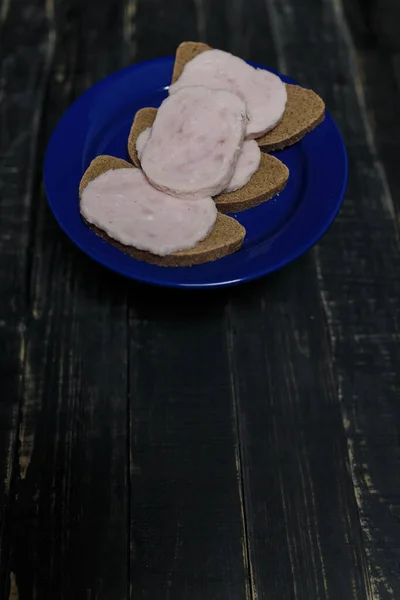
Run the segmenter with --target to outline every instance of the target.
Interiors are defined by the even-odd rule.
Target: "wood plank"
[[[207,43],[212,47],[224,50],[229,50],[230,44],[230,31],[228,15],[225,9],[225,3],[221,2],[216,3],[211,0],[196,0],[195,3],[197,10],[196,14],[198,27],[198,35],[196,39]],[[232,13],[237,12],[237,1],[232,2],[232,10],[234,3],[235,9]]]
[[[171,0],[165,3],[160,0],[147,0],[143,2],[138,1],[135,17],[136,60],[140,61],[167,55],[174,55],[177,47],[183,40],[196,40],[198,36],[198,9],[195,5],[202,0]]]
[[[86,2],[84,7],[75,1],[56,3],[55,23],[42,2],[25,11],[11,5],[9,15],[12,31],[21,29],[26,36],[27,24],[17,19],[43,18],[44,41],[51,38],[55,28],[58,40],[47,96],[42,95],[47,82],[33,98],[29,110],[41,112],[40,127],[35,145],[34,190],[29,200],[31,237],[30,259],[26,274],[28,285],[25,308],[26,324],[24,367],[21,388],[20,450],[13,476],[3,545],[7,552],[6,560],[2,561],[2,588],[5,598],[57,598],[92,599],[126,598],[128,593],[127,474],[127,315],[126,292],[123,281],[101,269],[78,251],[63,235],[50,214],[40,181],[45,144],[56,122],[73,98],[93,81],[121,64],[122,36],[122,5],[114,6],[116,13],[112,20],[107,9],[94,2]],[[26,67],[20,78],[22,96],[26,85]],[[29,58],[34,52],[30,44],[25,51]],[[82,30],[86,32],[85,43],[77,33]],[[106,31],[110,44],[103,44]]]
[[[228,320],[228,341],[231,352],[244,478],[245,502],[251,561],[252,584],[255,598],[269,598],[283,600],[295,598],[332,598],[355,599],[368,598],[369,585],[351,478],[349,472],[346,443],[323,312],[318,293],[316,275],[312,257],[308,255],[280,274],[236,292],[231,301]]]
[[[400,4],[396,2],[373,2],[363,7],[355,0],[345,0],[344,5],[345,15],[348,20],[351,35],[355,48],[358,71],[363,87],[369,120],[369,124],[380,159],[383,163],[389,189],[398,212],[400,212],[400,181],[396,157],[400,151],[400,117],[398,108],[400,101],[400,87],[396,78],[396,56],[400,50],[400,42],[392,32],[393,43],[388,43],[387,35],[392,27],[391,22],[398,33],[400,20]],[[361,22],[365,23],[364,27],[360,28]]]
[[[131,329],[130,372],[132,445],[131,468],[131,545],[132,563],[131,574],[132,598],[189,599],[238,600],[250,598],[246,543],[244,537],[243,507],[241,503],[241,476],[231,392],[231,383],[223,320],[225,294],[158,293],[135,288],[131,298]]]
[[[396,81],[397,86],[397,90],[398,90],[400,94],[400,52],[394,54],[391,58],[394,70]]]
[[[265,0],[253,0],[250,3],[242,2],[244,8],[242,12],[243,34],[242,41],[238,49],[238,55],[246,59],[254,61],[272,68],[276,67],[277,61],[276,50],[274,40],[270,33],[271,29],[268,11]]]
[[[338,391],[342,404],[343,422],[347,432],[351,469],[366,550],[372,598],[395,598],[400,595],[399,558],[400,533],[397,515],[399,476],[397,465],[400,452],[396,426],[399,420],[398,402],[400,385],[397,366],[400,361],[399,330],[399,240],[393,201],[374,141],[362,83],[358,72],[355,52],[339,0],[325,0],[317,10],[310,11],[307,6],[293,1],[280,4],[274,0],[270,4],[275,18],[276,39],[280,41],[281,63],[304,83],[320,91],[343,131],[349,152],[351,178],[346,201],[335,226],[318,246],[315,255],[321,292],[329,328],[339,386]]]
[[[370,9],[370,22],[376,34],[384,46],[393,50],[400,50],[399,26],[400,18],[400,7],[397,0],[370,0],[370,7],[364,7]]]
[[[3,535],[10,498],[9,493],[13,464],[16,458],[19,430],[19,406],[22,390],[21,382],[24,366],[26,347],[26,327],[25,310],[29,286],[28,275],[29,269],[30,221],[31,205],[35,184],[36,149],[41,114],[40,107],[52,57],[53,48],[43,25],[46,16],[43,8],[31,19],[28,14],[20,14],[17,5],[7,2],[2,4],[0,12],[0,38],[1,42],[0,67],[0,217],[1,224],[0,245],[0,367],[2,386],[0,409],[0,566],[6,565],[8,557],[8,539]],[[4,594],[5,586],[4,577],[0,577],[0,597]]]
[[[245,59],[257,61],[266,64],[271,64],[274,60],[275,51],[273,41],[269,35],[259,35],[262,28],[268,27],[268,16],[264,0],[255,0],[245,3],[241,0],[235,0],[227,6],[224,2],[217,3],[212,0],[200,0],[201,12],[204,30],[200,40],[207,42],[210,46],[231,52]]]

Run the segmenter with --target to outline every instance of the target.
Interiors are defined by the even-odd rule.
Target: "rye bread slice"
[[[213,198],[219,211],[226,214],[245,210],[256,206],[270,199],[285,188],[289,175],[289,169],[280,161],[274,157],[264,154],[262,154],[259,168],[246,185],[238,190],[226,193],[222,193]],[[141,109],[142,115],[135,119],[131,130],[128,142],[129,153],[132,159],[135,163],[133,149],[140,134],[146,127],[151,127],[156,115],[156,110],[148,108]],[[136,153],[137,166],[140,166]]]
[[[152,126],[155,119],[157,112],[157,108],[141,108],[136,114],[132,125],[128,140],[128,153],[133,163],[136,167],[140,168],[140,163],[137,152],[136,147],[137,138],[143,130],[147,128]]]
[[[266,152],[283,149],[285,147],[293,145],[300,140],[308,133],[317,127],[325,119],[325,105],[322,99],[313,91],[296,85],[286,84],[288,98],[284,114],[281,120],[274,129],[256,140],[263,151]]]
[[[289,169],[281,161],[274,157],[267,154],[262,154],[259,168],[246,185],[240,189],[232,192],[222,193],[214,198],[219,211],[225,214],[229,213],[238,212],[257,206],[273,197],[284,189],[287,183],[289,176]]]
[[[145,251],[138,250],[131,246],[124,245],[111,238],[102,230],[85,221],[90,228],[100,237],[120,250],[136,259],[160,266],[169,266],[182,267],[191,266],[213,261],[228,255],[240,249],[243,243],[246,232],[243,226],[234,219],[225,215],[218,213],[216,222],[211,233],[193,249],[177,252],[164,257],[158,256]],[[92,161],[82,178],[79,189],[80,196],[88,183],[110,169],[135,168],[132,164],[114,157],[104,155],[96,158]]]
[[[83,191],[90,182],[108,170],[114,170],[124,168],[132,168],[132,164],[122,159],[106,155],[100,155],[93,160],[85,172],[80,182],[79,189],[79,197],[81,197]]]
[[[268,152],[281,149],[294,144],[299,141],[308,133],[314,129],[325,119],[325,105],[322,99],[313,91],[296,85],[286,84],[288,99],[284,114],[281,120],[274,129],[256,140],[263,151]],[[211,48],[205,44],[194,42],[184,42],[179,45],[176,54],[172,80],[172,84],[179,78],[185,65],[197,55]]]

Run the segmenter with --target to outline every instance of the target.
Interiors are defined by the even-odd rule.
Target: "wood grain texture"
[[[0,368],[2,388],[0,407],[0,474],[1,480],[0,503],[0,564],[6,566],[8,561],[10,540],[5,531],[7,518],[12,502],[10,487],[13,468],[18,460],[18,439],[23,433],[20,429],[20,414],[22,394],[22,381],[25,369],[27,324],[26,309],[29,293],[29,286],[32,202],[36,188],[37,142],[39,134],[43,96],[53,55],[54,43],[46,34],[47,12],[44,6],[32,2],[32,8],[38,9],[33,16],[27,9],[20,10],[9,2],[1,4],[0,19],[1,58],[0,67],[0,277]],[[0,582],[0,597],[6,597],[4,581]]]
[[[314,264],[307,256],[280,274],[236,292],[232,298],[227,316],[227,336],[231,357],[243,469],[245,505],[254,598],[292,599],[327,598],[363,599],[369,598],[369,584],[363,547],[347,454],[346,442],[332,366],[332,357],[324,325],[323,309],[320,301]]]
[[[363,89],[368,115],[369,135],[373,136],[374,146],[384,169],[384,175],[398,214],[400,214],[400,182],[396,158],[400,151],[400,113],[398,108],[400,101],[400,81],[397,77],[397,58],[400,54],[400,4],[394,0],[376,0],[366,5],[361,5],[355,0],[345,0],[343,4],[344,14],[347,18],[357,63],[358,72]]]
[[[398,191],[400,184],[396,166],[400,69],[395,0],[344,1],[336,0],[234,0],[230,3],[207,0],[122,0],[99,2],[92,0],[4,0],[0,5],[0,372],[2,385],[0,404],[0,600],[205,600],[386,600],[400,598],[399,459],[400,336]],[[94,82],[130,62],[173,53],[183,39],[197,39],[282,70],[321,94],[343,130],[350,155],[350,185],[345,204],[334,227],[315,250],[275,276],[236,290],[205,294],[179,293],[140,287],[110,274],[87,259],[63,236],[47,208],[41,180],[44,148],[55,123],[74,98]]]
[[[306,6],[292,1],[285,6],[271,1],[277,39],[283,40],[280,46],[281,63],[303,82],[319,90],[336,118],[344,134],[349,152],[351,177],[346,201],[332,232],[318,246],[315,255],[321,292],[329,328],[345,428],[347,432],[350,463],[366,551],[372,598],[398,598],[400,593],[398,520],[396,514],[398,482],[398,412],[399,382],[397,365],[400,359],[398,337],[399,313],[399,240],[393,200],[370,126],[370,115],[350,35],[340,1],[323,2],[317,11],[308,11]],[[313,63],[313,69],[305,69],[306,60]],[[324,76],[329,70],[330,78]]]
[[[130,320],[131,342],[130,362],[131,432],[132,448],[131,465],[132,599],[146,598],[238,600],[247,599],[249,583],[243,509],[241,505],[241,472],[235,448],[237,443],[232,404],[230,375],[223,320],[225,294],[164,294],[161,299],[151,291],[132,292]]]
[[[10,400],[18,391],[19,407],[19,446],[16,450],[2,543],[1,579],[1,597],[21,600],[35,598],[126,599],[128,586],[127,479],[127,310],[125,289],[108,274],[103,274],[68,243],[50,215],[40,180],[45,144],[59,117],[74,97],[92,82],[118,66],[119,31],[115,26],[107,49],[99,36],[110,21],[109,12],[86,2],[83,13],[79,2],[46,3],[37,1],[21,9],[20,3],[11,3],[4,28],[10,39],[10,54],[15,55],[13,37],[19,31],[22,39],[19,50],[24,61],[13,75],[12,83],[19,91],[9,109],[7,126],[15,120],[22,134],[27,130],[13,177],[31,187],[23,197],[29,227],[27,256],[24,269],[25,287],[22,295],[24,324],[22,368],[19,385],[10,390]],[[23,225],[24,214],[20,204],[14,227]],[[83,50],[79,31],[83,28],[88,33]],[[6,229],[14,236],[14,248],[19,247],[17,230]],[[32,150],[28,159],[24,150]]]
[[[169,0],[163,3],[159,0],[137,0],[137,7],[135,20],[136,36],[136,60],[144,60],[167,55],[174,55],[177,47],[184,40],[196,39],[198,35],[197,23],[198,11],[197,3],[203,0]]]

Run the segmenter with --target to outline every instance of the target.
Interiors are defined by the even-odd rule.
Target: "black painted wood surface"
[[[0,600],[375,600],[400,599],[400,246],[399,227],[400,169],[400,5],[395,0],[153,0],[1,0],[0,13]],[[170,54],[183,39],[199,39],[286,72],[322,94],[340,127],[349,150],[350,178],[345,204],[332,229],[312,251],[279,273],[241,288],[210,293],[177,293],[145,288],[106,272],[79,252],[59,230],[46,204],[42,181],[42,165],[46,143],[57,121],[76,96],[100,78],[135,61]]]

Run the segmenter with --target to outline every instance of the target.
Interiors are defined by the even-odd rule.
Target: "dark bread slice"
[[[136,143],[139,136],[145,129],[152,126],[157,114],[157,109],[148,107],[140,109],[136,114],[128,138],[128,153],[133,163],[136,167],[140,168],[141,167],[136,148]]]
[[[275,128],[263,136],[256,140],[263,151],[267,152],[281,149],[294,144],[300,140],[308,133],[317,127],[325,119],[325,105],[323,101],[316,93],[309,89],[294,85],[286,84],[288,98],[284,114],[281,120]]]
[[[218,210],[223,213],[239,212],[256,206],[270,199],[285,188],[289,175],[289,171],[285,165],[277,159],[271,156],[262,154],[261,158],[260,167],[248,183],[237,191],[219,194],[218,196],[214,197]],[[155,109],[146,109],[141,109],[148,118],[144,119],[141,118],[135,119],[133,124],[128,142],[128,147],[132,149],[135,144],[138,137],[143,129],[152,125],[156,115]],[[133,161],[133,151],[131,150],[130,155]],[[145,111],[154,111],[151,113],[145,113]]]
[[[296,85],[286,84],[288,99],[284,114],[281,120],[275,128],[263,136],[256,140],[263,151],[267,152],[280,149],[292,145],[301,140],[304,136],[315,128],[324,120],[325,114],[325,105],[322,99],[313,91]],[[176,54],[172,82],[173,83],[178,79],[186,63],[202,52],[212,49],[205,44],[194,42],[182,42],[178,48]]]
[[[142,108],[136,113],[129,136],[128,141],[128,153],[134,165],[139,168],[140,164],[136,148],[137,139],[141,132],[147,128],[152,126],[156,116],[157,112],[157,108]]]
[[[256,206],[271,199],[285,188],[289,177],[289,170],[281,161],[274,157],[267,154],[262,154],[259,168],[246,185],[238,190],[226,193],[222,193],[214,198],[219,211],[225,214],[235,212],[239,212]]]
[[[145,251],[138,250],[131,246],[124,245],[111,238],[102,230],[85,221],[96,234],[120,250],[136,259],[160,266],[168,266],[183,267],[201,264],[213,261],[228,255],[240,249],[243,243],[246,232],[243,226],[232,218],[218,213],[216,222],[212,231],[203,241],[197,244],[195,248],[188,250],[176,252],[164,257],[158,256]],[[136,168],[124,160],[108,156],[99,156],[92,161],[82,178],[79,189],[80,196],[85,188],[91,181],[110,169],[131,168]]]
[[[114,170],[124,168],[132,168],[132,164],[122,159],[106,155],[102,155],[97,157],[92,161],[81,179],[79,189],[79,197],[81,197],[83,191],[90,182],[102,174],[109,170]]]

